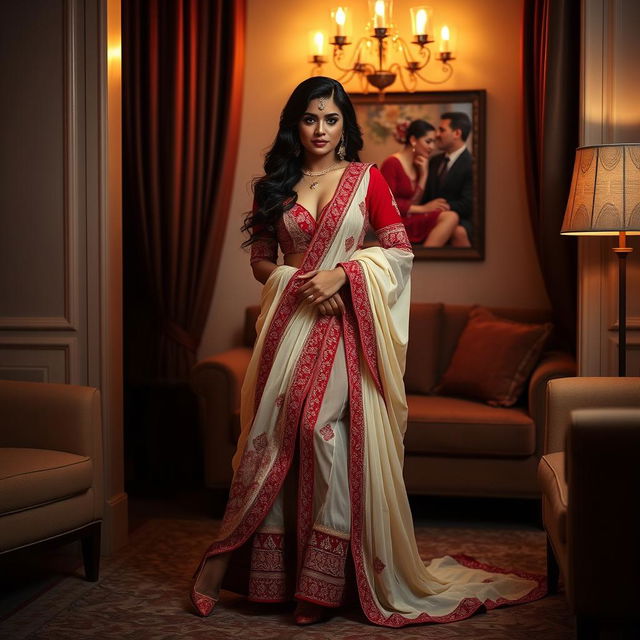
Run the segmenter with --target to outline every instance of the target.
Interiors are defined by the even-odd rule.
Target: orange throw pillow
[[[510,407],[516,403],[552,329],[552,324],[526,324],[497,317],[486,308],[477,307],[471,311],[467,324],[460,337],[450,364],[435,391],[441,394],[477,398],[492,406]]]

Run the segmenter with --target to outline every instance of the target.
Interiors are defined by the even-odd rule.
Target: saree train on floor
[[[403,378],[408,331],[412,253],[397,207],[383,178],[373,165],[352,162],[345,170],[333,197],[316,220],[297,203],[283,215],[274,237],[263,237],[253,245],[252,258],[276,261],[278,241],[286,254],[291,247],[306,252],[301,270],[282,265],[275,269],[264,286],[254,352],[244,383],[241,402],[241,435],[233,462],[234,476],[220,534],[204,557],[234,549],[235,557],[224,585],[242,592],[254,601],[279,602],[295,597],[335,608],[344,602],[346,562],[350,551],[360,604],[370,622],[394,627],[423,622],[449,622],[467,617],[479,608],[527,602],[544,595],[542,578],[487,567],[469,558],[444,556],[424,565],[418,554],[402,473],[406,405]],[[298,274],[341,264],[348,277],[344,295],[347,312],[341,317],[326,317],[297,302]],[[362,248],[368,224],[375,230],[380,246]],[[293,486],[294,510],[287,510],[288,498]]]

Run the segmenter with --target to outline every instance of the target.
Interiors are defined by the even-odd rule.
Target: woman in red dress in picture
[[[427,247],[458,246],[469,246],[464,229],[458,224],[459,218],[457,213],[450,210],[446,199],[438,198],[420,205],[428,175],[428,159],[435,147],[435,127],[423,120],[413,120],[404,132],[400,126],[398,140],[404,143],[404,148],[384,160],[380,170],[390,187],[398,206],[411,243]]]

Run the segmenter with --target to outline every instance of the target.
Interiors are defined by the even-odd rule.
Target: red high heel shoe
[[[294,620],[297,625],[309,625],[325,621],[329,615],[326,607],[305,601],[299,601],[294,612]]]
[[[208,617],[213,611],[219,599],[199,592],[195,588],[201,573],[206,563],[206,557],[195,571],[193,578],[193,583],[190,594],[191,603],[201,617]]]

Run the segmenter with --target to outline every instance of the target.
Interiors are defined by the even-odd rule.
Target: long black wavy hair
[[[346,148],[345,159],[349,161],[359,161],[359,152],[363,146],[362,134],[358,125],[353,105],[341,84],[333,79],[321,76],[315,76],[302,81],[293,91],[281,113],[278,130],[273,144],[265,156],[264,169],[265,175],[254,180],[255,209],[246,215],[242,230],[248,233],[249,237],[241,246],[249,246],[260,234],[274,234],[275,225],[284,212],[295,204],[298,196],[292,188],[301,180],[303,154],[298,132],[299,123],[310,101],[321,97],[333,99],[343,116],[344,143]]]

